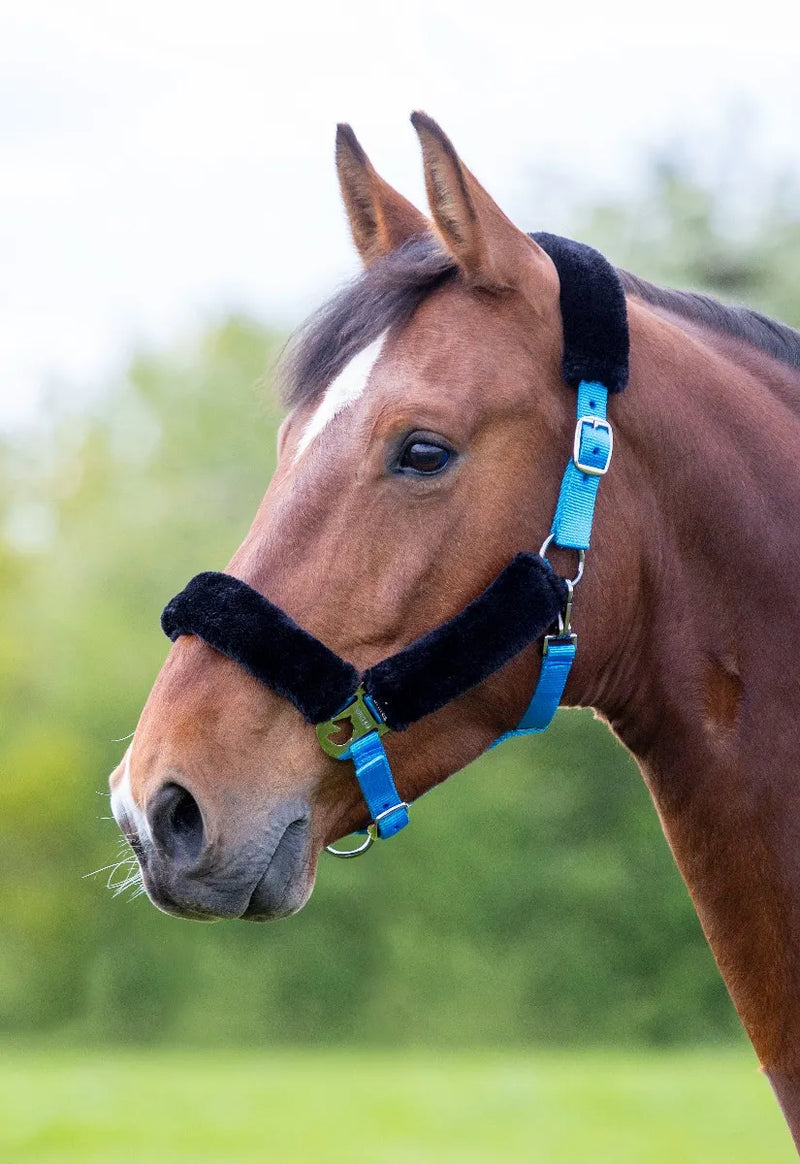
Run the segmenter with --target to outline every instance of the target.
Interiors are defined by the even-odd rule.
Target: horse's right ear
[[[336,140],[336,162],[339,181],[353,239],[365,267],[413,237],[430,229],[430,222],[422,213],[378,175],[348,124],[338,124]]]
[[[443,244],[472,285],[491,290],[513,287],[520,288],[525,284],[532,269],[531,258],[538,264],[537,284],[545,270],[553,277],[555,270],[551,261],[534,241],[515,226],[460,159],[450,140],[434,120],[418,110],[411,118],[422,148],[425,179],[432,216]]]

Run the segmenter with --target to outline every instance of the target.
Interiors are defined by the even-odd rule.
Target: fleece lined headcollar
[[[575,650],[575,636],[568,632],[572,585],[557,575],[539,553],[519,552],[487,588],[455,616],[362,674],[247,583],[225,573],[201,572],[163,609],[162,626],[169,639],[194,633],[295,706],[309,723],[318,725],[318,735],[325,748],[325,726],[347,705],[353,708],[353,746],[341,749],[338,758],[352,760],[378,836],[390,836],[407,822],[407,806],[399,800],[379,735],[388,728],[399,732],[472,689],[552,628],[565,615],[545,657],[536,693],[518,731],[541,730],[549,723],[560,699]],[[623,390],[628,380],[629,339],[624,291],[617,272],[599,253],[586,246],[542,232],[531,236],[550,256],[559,274],[564,340],[562,371],[566,383],[579,389],[575,451],[567,469],[549,542],[582,551],[588,546],[597,484],[611,457],[611,428],[605,417],[605,395]]]

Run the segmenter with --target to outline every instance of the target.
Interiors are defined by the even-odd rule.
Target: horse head
[[[378,176],[349,127],[337,131],[337,168],[352,235],[364,265],[361,276],[313,317],[288,348],[282,372],[288,414],[280,429],[278,466],[246,537],[226,571],[245,583],[361,672],[443,623],[477,597],[518,552],[538,548],[547,533],[575,420],[561,374],[562,337],[558,274],[546,252],[513,224],[460,160],[448,138],[432,120],[419,113],[412,119],[420,139],[432,222]],[[318,856],[327,844],[366,824],[364,801],[351,769],[328,756],[298,708],[194,634],[178,636],[150,694],[128,752],[111,778],[113,812],[140,861],[145,886],[155,905],[185,917],[263,919],[288,915],[303,906],[313,886]],[[459,698],[384,740],[401,797],[409,803],[476,757],[519,720],[536,679],[540,652],[528,648]]]

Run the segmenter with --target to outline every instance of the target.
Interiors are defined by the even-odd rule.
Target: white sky
[[[137,342],[173,342],[212,315],[234,307],[289,324],[356,268],[335,185],[332,152],[335,121],[349,119],[380,171],[417,202],[423,203],[418,149],[407,116],[417,106],[436,116],[479,177],[527,229],[559,228],[522,197],[536,172],[569,174],[587,192],[633,184],[644,154],[680,137],[714,143],[731,107],[754,111],[761,162],[800,167],[800,3],[771,0],[752,3],[670,0],[660,17],[642,15],[642,0],[573,0],[551,3],[349,0],[278,7],[265,0],[67,0],[0,0],[0,424],[17,424],[33,416],[47,385],[81,397],[122,367]]]

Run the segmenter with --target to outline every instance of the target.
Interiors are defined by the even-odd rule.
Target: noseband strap
[[[258,680],[292,703],[309,723],[316,724],[334,714],[352,695],[360,681],[356,668],[342,659],[314,636],[302,628],[284,611],[244,582],[228,574],[208,571],[197,575],[165,607],[161,617],[162,631],[173,641],[181,635],[194,634],[241,666]]]
[[[479,684],[544,634],[556,621],[567,599],[567,585],[537,553],[524,552],[516,555],[484,591],[452,618],[366,671],[363,682],[381,711],[388,726],[399,731],[444,706]]]
[[[542,731],[549,725],[561,700],[578,641],[569,624],[574,588],[583,573],[584,552],[588,549],[598,485],[610,462],[614,436],[606,416],[607,396],[627,386],[629,342],[625,296],[618,274],[602,255],[586,246],[542,232],[531,236],[550,256],[559,274],[564,337],[562,373],[568,385],[578,388],[578,415],[572,455],[563,479],[554,521],[540,553],[519,552],[487,587],[454,616],[362,674],[263,595],[232,575],[213,572],[200,573],[163,609],[162,626],[169,639],[195,634],[292,704],[314,726],[323,751],[339,760],[351,760],[372,820],[367,841],[356,850],[335,853],[349,857],[366,850],[376,835],[386,839],[408,823],[408,808],[397,793],[381,737],[388,730],[401,731],[471,690],[544,635],[540,676],[530,704],[517,728],[500,738]],[[550,543],[577,551],[580,568],[571,582],[555,574],[544,556]]]
[[[322,749],[338,760],[351,759],[370,814],[370,836],[388,839],[408,823],[408,807],[397,792],[381,737],[387,729],[400,731],[470,690],[543,635],[556,621],[567,597],[567,585],[538,554],[519,553],[478,597],[452,618],[362,674],[274,604],[244,582],[226,573],[206,572],[195,576],[183,591],[169,602],[162,613],[162,629],[172,641],[182,635],[196,635],[290,702],[316,730]],[[367,842],[356,851],[330,851],[348,857],[367,850]]]
[[[181,635],[195,634],[280,695],[290,701],[310,724],[317,725],[337,716],[362,685],[382,723],[398,732],[470,690],[536,640],[555,623],[566,601],[567,585],[537,553],[519,553],[478,597],[447,621],[362,674],[252,587],[227,573],[201,572],[164,608],[161,621],[165,634],[173,641]]]

